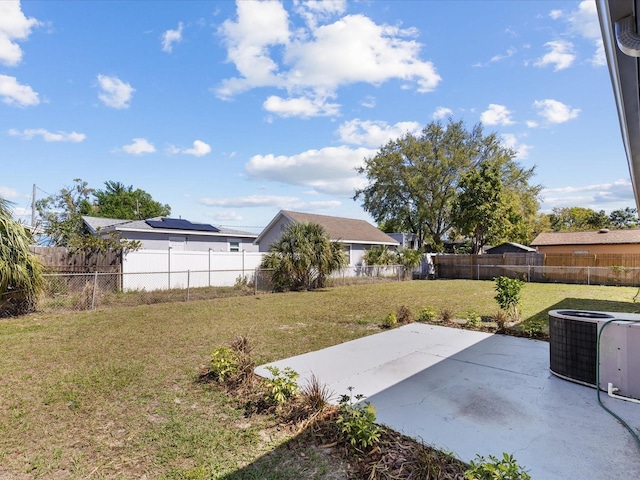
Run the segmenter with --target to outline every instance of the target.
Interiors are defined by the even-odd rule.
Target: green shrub
[[[406,305],[402,305],[396,310],[396,314],[397,322],[402,324],[406,323],[410,323],[414,321],[413,315],[410,309]]]
[[[482,326],[482,318],[477,312],[473,310],[469,310],[466,314],[466,321],[465,326],[469,327],[470,328],[478,328]]]
[[[500,307],[504,311],[515,320],[519,319],[518,307],[520,303],[520,294],[521,290],[524,285],[523,281],[517,279],[513,279],[503,276],[495,278],[497,295],[494,297]]]
[[[288,400],[296,395],[298,391],[297,377],[299,377],[298,373],[289,367],[287,367],[282,370],[275,366],[267,366],[266,368],[273,376],[264,380],[269,390],[269,395],[268,400],[274,401],[277,404],[284,404]]]
[[[393,328],[397,326],[398,320],[395,312],[390,312],[386,317],[384,321],[383,326],[386,328]]]
[[[470,468],[465,473],[465,478],[469,480],[531,480],[530,476],[523,468],[519,466],[513,456],[503,452],[502,460],[490,455],[488,461],[483,457],[477,454],[476,461],[470,461]]]
[[[219,382],[223,382],[229,379],[232,375],[236,374],[238,367],[238,357],[236,352],[232,349],[226,346],[222,346],[215,349],[211,356],[210,369],[210,374]]]
[[[435,320],[438,316],[438,315],[435,309],[431,307],[427,306],[422,308],[419,312],[417,317],[417,321],[422,322],[431,322]]]
[[[526,335],[531,338],[538,338],[543,336],[546,332],[546,324],[545,320],[541,319],[532,319],[522,323],[520,327],[522,332]]]
[[[341,433],[345,441],[353,447],[366,449],[371,447],[379,441],[382,428],[375,424],[376,416],[375,407],[368,402],[354,403],[353,387],[349,387],[349,394],[341,396],[339,404],[339,413],[336,422],[340,428]],[[358,401],[364,398],[361,394],[354,397]]]

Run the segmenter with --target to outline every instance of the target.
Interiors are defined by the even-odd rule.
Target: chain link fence
[[[90,310],[102,307],[115,306],[130,306],[170,302],[181,302],[235,296],[254,295],[273,292],[274,288],[271,278],[271,271],[266,269],[257,269],[253,271],[241,270],[212,270],[133,273],[100,272],[82,273],[52,273],[43,275],[44,284],[43,293],[38,302],[38,310],[45,311],[70,310]],[[349,267],[336,272],[327,278],[326,286],[330,287],[406,280],[407,276],[403,266],[370,266],[368,267]]]
[[[453,269],[447,265],[437,265],[437,272],[438,278],[450,278],[480,280],[492,280],[497,277],[504,276],[536,283],[557,283],[595,285],[624,286],[640,286],[640,267],[607,266],[603,267],[585,266],[551,266],[529,265],[502,265],[456,264]]]

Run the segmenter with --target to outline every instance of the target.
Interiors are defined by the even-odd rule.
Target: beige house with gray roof
[[[535,248],[541,253],[591,254],[640,254],[640,229],[615,230],[604,229],[597,231],[567,232],[552,232],[540,233],[530,245]]]
[[[336,241],[343,244],[348,257],[350,266],[360,265],[365,251],[371,247],[380,245],[395,248],[399,247],[399,242],[368,222],[362,220],[281,210],[271,221],[255,240],[260,252],[268,252],[272,244],[281,236],[282,232],[290,223],[315,223],[321,225],[332,241]]]

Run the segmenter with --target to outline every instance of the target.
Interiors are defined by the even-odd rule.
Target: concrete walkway
[[[313,373],[337,395],[346,394],[351,385],[354,394],[364,394],[377,410],[378,422],[439,448],[451,452],[464,461],[473,460],[477,454],[502,456],[502,452],[513,454],[519,463],[527,469],[534,480],[601,479],[640,479],[640,451],[632,437],[617,421],[598,405],[595,389],[557,378],[549,372],[549,346],[546,342],[415,323],[392,330],[269,364],[283,368],[289,366],[299,373],[301,386]],[[610,398],[603,392],[603,402],[640,433],[640,405]],[[262,365],[255,370],[259,374],[268,377],[268,373]]]

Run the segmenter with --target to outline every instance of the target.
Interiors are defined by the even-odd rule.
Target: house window
[[[346,260],[346,265],[351,265],[351,245],[343,245],[343,250],[345,254]]]
[[[229,244],[229,251],[232,252],[240,252],[240,242],[238,241],[230,241]]]

